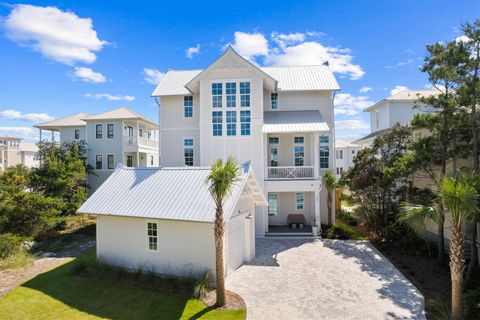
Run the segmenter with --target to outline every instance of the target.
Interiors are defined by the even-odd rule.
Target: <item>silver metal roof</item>
[[[125,120],[129,119],[136,120],[141,120],[150,124],[156,127],[158,127],[157,123],[151,120],[146,117],[139,114],[128,108],[121,107],[114,109],[101,113],[93,115],[89,115],[84,118],[85,121],[96,120],[119,120],[117,119]]]
[[[259,69],[278,81],[278,91],[313,91],[336,90],[341,90],[332,72],[328,66],[318,65],[310,66],[271,67],[260,67]],[[154,96],[186,95],[191,94],[186,88],[185,85],[198,75],[203,70],[186,70],[182,71],[170,70],[166,74],[151,95]]]
[[[67,116],[50,121],[35,125],[34,127],[42,129],[51,130],[59,130],[59,128],[64,127],[71,127],[86,126],[86,122],[83,119],[88,116],[86,115],[88,114],[82,112],[80,113],[75,114],[68,116]]]
[[[129,168],[120,164],[112,174],[82,206],[78,209],[77,213],[86,214],[121,216],[204,222],[213,222],[215,217],[215,206],[208,189],[206,178],[210,172],[209,168],[188,167],[170,168]],[[225,222],[233,214],[233,210],[243,190],[247,187],[252,194],[257,204],[266,206],[266,201],[254,177],[249,163],[242,166],[242,172],[240,181],[234,187],[230,195],[226,200],[224,206]]]
[[[312,110],[310,111],[274,111],[264,112],[264,124],[262,128],[264,133],[286,133],[315,132],[329,131],[329,127],[323,119],[319,111]]]

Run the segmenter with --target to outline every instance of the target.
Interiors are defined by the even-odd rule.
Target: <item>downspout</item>
[[[158,115],[159,113],[158,120],[158,159],[158,165],[160,168],[161,164],[161,149],[160,144],[161,140],[160,123],[160,118],[161,114],[160,109],[160,97],[156,96],[153,96],[154,100],[158,107]]]

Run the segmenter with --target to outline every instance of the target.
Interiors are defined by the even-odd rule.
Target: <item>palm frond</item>
[[[438,222],[439,218],[439,213],[434,207],[411,204],[407,203],[403,203],[401,206],[400,211],[401,212],[398,219],[399,222],[407,226],[417,233],[420,233],[425,230],[427,221],[431,221]]]
[[[211,171],[206,180],[210,192],[214,200],[218,204],[223,204],[224,201],[231,192],[235,184],[239,181],[240,169],[236,161],[233,157],[228,157],[225,162],[221,159],[214,160],[211,165]]]

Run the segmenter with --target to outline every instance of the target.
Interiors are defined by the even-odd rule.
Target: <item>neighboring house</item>
[[[84,113],[79,113],[34,126],[40,129],[40,136],[42,140],[42,132],[46,130],[51,132],[54,138],[53,132],[58,132],[60,137],[60,143],[71,141],[86,141],[88,162],[93,168],[93,174],[89,175],[89,184],[92,190],[96,190],[110,175],[119,163],[123,163],[130,167],[158,167],[158,124],[126,108],[120,108],[94,115],[88,115]]]
[[[404,125],[408,125],[415,115],[420,113],[431,112],[434,110],[430,107],[426,106],[421,106],[418,102],[419,97],[427,97],[433,95],[438,94],[438,90],[404,90],[380,101],[365,109],[364,111],[370,113],[370,121],[371,133],[353,142],[355,144],[365,147],[370,146],[375,138],[376,137],[384,134],[397,123]]]
[[[193,276],[208,271],[215,273],[215,248],[213,226],[215,215],[215,206],[205,181],[210,172],[210,168],[189,167],[177,168],[130,168],[120,165],[110,177],[81,207],[77,212],[83,214],[93,214],[97,216],[97,227],[96,252],[98,258],[113,264],[135,270],[140,267],[159,273]],[[254,216],[255,206],[266,206],[267,202],[248,162],[242,166],[239,180],[224,203],[225,236],[224,241],[224,257],[226,276],[245,262],[251,260],[255,255]]]
[[[335,165],[336,167],[335,172],[337,179],[341,177],[342,173],[350,168],[353,164],[353,160],[357,153],[361,148],[360,146],[340,139],[335,139]]]
[[[339,86],[329,66],[259,67],[244,59],[229,47],[224,54],[204,70],[168,71],[152,94],[158,101],[160,112],[160,162],[162,166],[209,166],[214,159],[234,156],[240,163],[250,161],[253,171],[269,204],[269,208],[259,207],[255,210],[255,235],[259,237],[289,234],[293,232],[312,236],[312,226],[318,227],[327,221],[327,191],[322,189],[321,175],[324,170],[334,168],[334,130],[333,97]],[[305,228],[293,230],[289,226],[288,216],[292,214],[303,214]]]
[[[34,158],[39,148],[33,143],[29,142],[22,142],[22,138],[11,136],[0,136],[0,172],[4,170],[5,168],[21,164],[25,165],[27,167],[34,167],[38,165],[38,161]]]

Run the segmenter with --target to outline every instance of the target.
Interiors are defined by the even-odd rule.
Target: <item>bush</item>
[[[358,224],[358,220],[351,212],[344,210],[340,210],[339,213],[339,218],[346,222],[348,224],[352,226],[356,226]]]
[[[6,233],[4,234],[0,234],[0,259],[5,259],[11,255],[21,250],[22,248],[22,243],[24,239],[24,238],[21,237],[10,233]]]
[[[29,263],[33,260],[28,251],[28,247],[26,243],[27,239],[10,233],[0,234],[0,270],[12,268],[19,267],[23,266]]]
[[[463,298],[464,318],[467,319],[472,319],[479,320],[480,318],[480,290],[469,290],[464,294]]]
[[[349,240],[362,240],[366,238],[362,236],[362,235],[356,232],[349,227],[345,225],[338,222],[333,225],[329,226],[323,226],[322,229],[324,230],[322,234],[324,238],[328,239]]]
[[[206,270],[200,278],[195,285],[194,290],[193,296],[198,299],[203,299],[212,288],[211,289],[211,284],[209,274]]]

